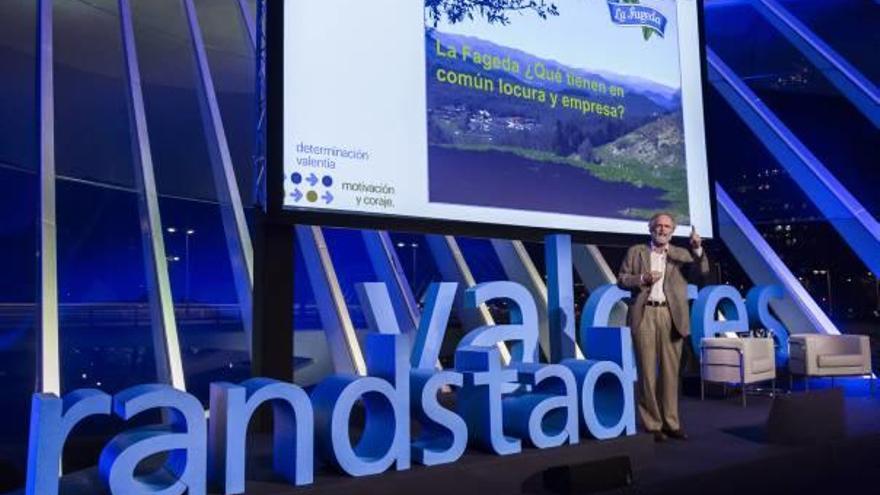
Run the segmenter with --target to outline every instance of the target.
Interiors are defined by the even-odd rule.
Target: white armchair
[[[789,337],[789,347],[790,351],[789,366],[790,376],[797,375],[808,377],[830,377],[841,376],[857,376],[872,375],[869,337],[861,335],[846,335],[802,334]],[[873,395],[874,382],[873,377],[870,384]],[[805,388],[809,389],[807,380]]]
[[[702,339],[700,348],[701,358],[701,401],[705,396],[705,383],[709,382],[729,384],[738,384],[742,389],[742,406],[746,406],[745,386],[752,383],[771,380],[774,390],[776,373],[775,354],[772,338],[750,338],[711,337]]]

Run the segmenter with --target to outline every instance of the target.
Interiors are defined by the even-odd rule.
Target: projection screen
[[[552,0],[533,6],[518,0],[479,2],[464,0],[287,0],[283,12],[283,207],[284,211],[479,223],[495,225],[620,234],[644,234],[646,218],[658,211],[672,212],[679,224],[676,235],[687,235],[693,225],[703,237],[713,237],[712,198],[706,153],[699,15],[700,2],[693,0]]]

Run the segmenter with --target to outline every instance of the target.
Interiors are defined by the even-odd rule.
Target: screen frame
[[[307,225],[478,237],[541,241],[547,234],[568,234],[577,242],[607,245],[627,245],[643,241],[648,232],[647,221],[644,235],[601,231],[588,231],[512,225],[487,222],[476,222],[396,215],[386,215],[328,210],[311,210],[284,208],[283,171],[284,116],[284,16],[285,0],[266,0],[266,102],[266,143],[265,212],[270,222],[288,225]],[[706,145],[707,173],[709,184],[709,203],[713,237],[705,239],[710,243],[719,237],[715,175],[713,171],[709,136],[707,98],[709,89],[704,12],[704,0],[696,0],[697,10],[703,115],[703,129]]]

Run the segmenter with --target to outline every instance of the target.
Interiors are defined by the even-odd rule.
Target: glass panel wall
[[[294,312],[293,318],[294,324],[294,358],[293,363],[294,383],[303,386],[310,386],[315,384],[333,371],[333,364],[331,360],[328,343],[306,267],[304,258],[300,249],[294,248],[294,300],[293,304]]]
[[[479,283],[497,280],[504,280],[507,278],[502,265],[493,247],[490,239],[466,237],[457,237],[458,244],[476,282]]]
[[[34,392],[37,381],[36,285],[38,180],[37,176],[36,113],[35,2],[28,0],[0,1],[0,124],[0,274],[0,387],[4,392],[0,401],[0,493],[20,487],[24,482],[30,395]]]
[[[431,283],[443,281],[435,262],[430,249],[423,235],[398,232],[390,232],[390,237],[405,275],[410,285],[419,308],[423,307],[425,293]]]
[[[36,170],[37,166],[36,94],[36,74],[35,41],[36,37],[35,2],[31,0],[7,0],[0,3],[0,89],[0,152],[0,163],[10,165],[29,170]]]
[[[378,280],[367,253],[361,231],[352,229],[332,228],[323,228],[323,233],[333,263],[340,287],[350,314],[354,327],[359,330],[367,329],[367,323],[356,290],[356,284],[366,282],[377,282]]]
[[[249,207],[253,202],[253,172],[252,161],[254,145],[256,120],[254,91],[255,79],[254,75],[255,67],[254,47],[245,26],[237,0],[220,2],[205,0],[196,3],[209,62],[228,143],[235,168],[237,181],[244,207]]]
[[[157,381],[156,364],[144,272],[144,262],[138,215],[136,195],[130,192],[60,180],[57,186],[58,209],[58,284],[60,311],[62,390],[67,391],[83,388],[97,388],[113,393],[132,385]]]
[[[108,0],[85,2],[74,0],[56,0],[54,4],[55,26],[55,44],[56,170],[58,175],[131,188],[135,187],[126,84],[124,78],[124,63],[119,20],[115,2]]]
[[[0,492],[20,486],[24,479],[30,396],[34,392],[37,379],[37,344],[35,300],[36,294],[37,230],[36,207],[38,199],[37,178],[35,174],[0,166],[0,271],[3,275],[0,279],[0,389],[4,390],[0,398]]]
[[[784,0],[783,5],[802,22],[848,62],[876,85],[880,85],[880,60],[875,51],[864,48],[880,46],[880,32],[876,28],[880,23],[880,7],[877,3],[863,0],[836,0],[832,2],[825,0]]]
[[[177,198],[159,197],[163,221],[163,231],[183,362],[187,380],[187,389],[207,404],[210,381],[239,382],[250,377],[250,358],[233,280],[222,223],[215,203]]]

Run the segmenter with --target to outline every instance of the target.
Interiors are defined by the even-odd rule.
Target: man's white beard
[[[654,244],[663,246],[664,245],[668,244],[669,241],[671,237],[671,235],[661,235],[655,234],[652,238]]]

